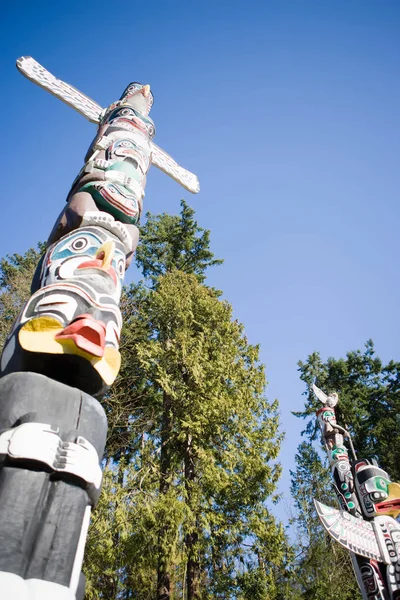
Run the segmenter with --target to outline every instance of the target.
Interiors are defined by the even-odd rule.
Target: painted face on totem
[[[357,462],[354,466],[356,487],[359,500],[363,513],[366,517],[374,517],[380,515],[390,515],[392,516],[400,514],[400,486],[390,481],[388,474],[382,469],[366,460],[362,460]]]
[[[143,134],[147,138],[152,139],[155,134],[155,129],[154,122],[149,118],[131,106],[123,104],[122,106],[117,106],[111,105],[103,118],[102,123],[109,125],[106,134],[111,132],[115,129],[123,129],[129,131],[134,131],[135,129]]]
[[[125,271],[125,247],[118,238],[102,228],[94,226],[86,226],[78,229],[65,236],[48,249],[44,259],[41,277],[41,288],[60,282],[78,285],[92,297],[99,299],[103,294],[112,298],[115,303],[119,302]]]
[[[336,418],[335,413],[333,409],[328,407],[325,407],[317,411],[317,415],[321,422],[328,422],[335,426],[336,422]]]
[[[143,85],[137,82],[131,82],[126,88],[120,98],[120,101],[124,102],[124,104],[128,104],[143,114],[148,115],[152,107],[154,102],[154,98],[149,85]]]
[[[19,345],[26,355],[25,363],[29,368],[29,357],[38,354],[42,356],[59,355],[70,355],[85,359],[97,372],[107,386],[111,385],[117,376],[120,366],[119,342],[122,320],[118,305],[112,297],[97,292],[80,282],[59,282],[40,289],[28,300],[6,343],[1,360],[1,369],[5,370],[16,346],[15,337],[17,337]]]
[[[348,452],[345,446],[337,443],[338,444],[334,444],[331,450],[331,460],[332,462],[341,461],[348,461]]]
[[[148,152],[146,152],[141,145],[137,143],[134,136],[127,134],[126,137],[117,139],[110,145],[106,151],[106,160],[110,160],[119,161],[127,159],[131,161],[138,170],[139,168],[142,176],[145,176],[148,171],[150,164],[150,147]],[[137,179],[141,181],[142,177]]]

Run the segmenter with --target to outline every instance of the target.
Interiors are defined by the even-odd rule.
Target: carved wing
[[[324,404],[326,404],[328,397],[323,391],[314,384],[312,384],[312,388],[314,392],[314,393],[320,401]]]
[[[371,523],[355,517],[346,512],[329,507],[313,499],[319,517],[325,529],[337,542],[350,551],[364,557],[388,564],[390,564],[382,553],[377,541],[374,529]]]
[[[192,193],[198,193],[200,189],[199,182],[197,176],[178,165],[174,159],[157,145],[151,142],[152,153],[151,158],[153,164],[180,184],[186,189]]]
[[[17,68],[22,74],[30,80],[55,96],[59,99],[73,108],[90,121],[94,123],[98,123],[100,119],[100,114],[103,110],[101,106],[72,86],[58,79],[31,57],[20,57],[17,61]]]

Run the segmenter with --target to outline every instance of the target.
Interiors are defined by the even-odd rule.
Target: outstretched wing
[[[325,529],[337,542],[350,551],[364,557],[388,564],[390,564],[382,553],[377,541],[374,529],[371,523],[355,517],[344,511],[329,507],[313,499],[319,517]]]
[[[72,86],[58,79],[31,57],[20,57],[17,61],[17,67],[20,72],[30,80],[55,96],[59,99],[73,108],[90,121],[97,124],[100,120],[100,115],[103,110],[101,106]]]
[[[328,397],[323,391],[314,384],[312,384],[312,388],[314,392],[314,393],[320,401],[324,404],[326,404]]]
[[[180,184],[189,191],[193,193],[198,193],[200,189],[199,182],[197,176],[178,165],[173,158],[153,142],[151,142],[151,150],[152,148],[151,160],[153,164]]]

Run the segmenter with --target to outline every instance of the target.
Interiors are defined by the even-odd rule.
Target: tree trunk
[[[199,587],[200,579],[200,565],[198,557],[198,551],[197,547],[198,541],[198,533],[196,530],[187,534],[185,540],[188,559],[187,566],[187,600],[199,600],[200,596],[200,591]],[[186,441],[185,456],[185,484],[187,495],[187,499],[190,509],[194,509],[191,500],[192,485],[195,479],[195,468],[191,434],[189,434]]]
[[[170,481],[169,477],[171,468],[170,449],[167,442],[169,437],[171,425],[171,418],[170,414],[172,404],[171,399],[165,391],[163,397],[163,413],[161,439],[160,468],[160,484],[159,489],[160,495],[166,495],[170,486]],[[158,561],[157,584],[157,600],[169,600],[171,596],[171,585],[169,567],[169,557],[165,555],[165,540],[169,534],[167,525],[160,526],[158,541]]]

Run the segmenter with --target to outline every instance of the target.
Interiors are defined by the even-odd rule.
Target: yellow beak
[[[400,513],[400,484],[394,482],[390,482],[388,486],[388,498],[383,502],[377,504],[377,509],[378,515],[387,515],[391,516],[395,519]]]
[[[96,255],[96,259],[101,260],[102,262],[102,269],[107,270],[110,268],[114,254],[115,250],[115,243],[112,241],[108,241],[103,244],[99,249]]]
[[[150,91],[150,85],[146,85],[144,86],[143,86],[142,90],[141,90],[144,97],[147,97],[149,95]]]

